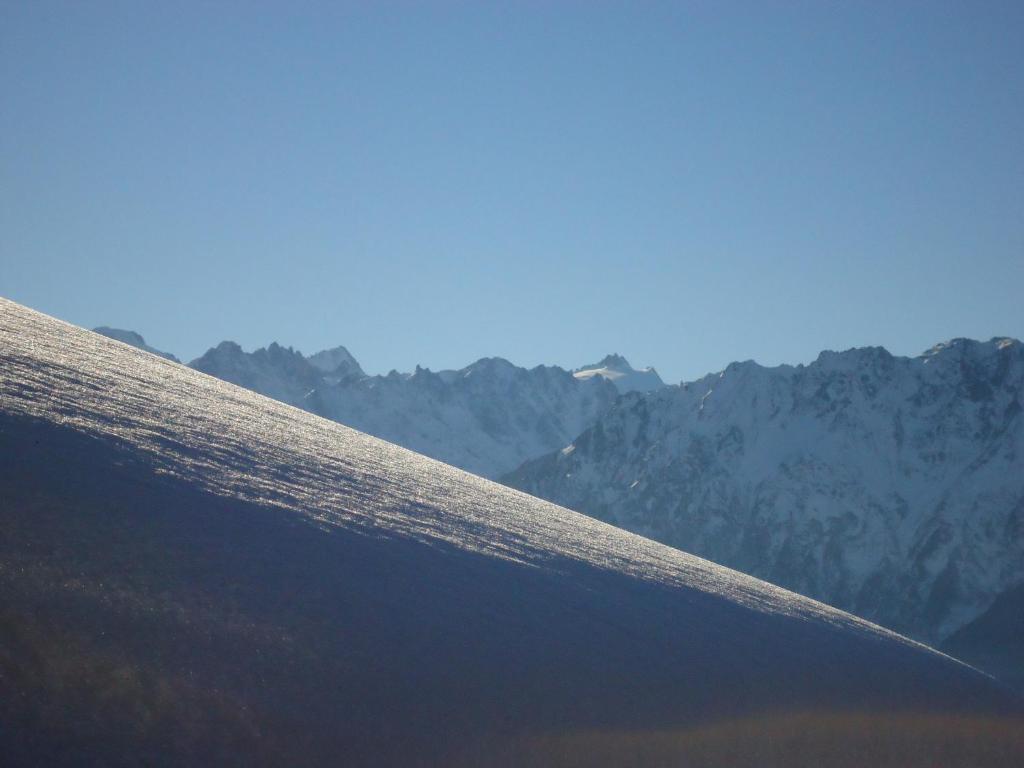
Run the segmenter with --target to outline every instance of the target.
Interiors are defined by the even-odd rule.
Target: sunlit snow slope
[[[476,477],[149,354],[0,299],[0,750],[6,765],[374,765],[654,765],[682,755],[689,765],[846,765],[850,754],[873,765],[945,764],[942,757],[968,755],[974,765],[1015,765],[1024,756],[1017,701],[972,669],[846,614]]]

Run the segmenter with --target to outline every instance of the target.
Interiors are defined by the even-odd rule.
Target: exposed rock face
[[[880,347],[823,353],[811,366],[764,368],[752,362],[738,363],[693,383],[624,398],[569,447],[527,464],[505,479],[515,487],[826,602],[930,642],[940,642],[987,610],[998,594],[1024,581],[1024,353],[1018,340],[996,339],[983,343],[958,338],[913,359],[894,357]]]

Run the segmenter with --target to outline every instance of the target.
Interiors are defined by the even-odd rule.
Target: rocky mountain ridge
[[[596,420],[619,396],[614,382],[603,376],[578,378],[562,368],[545,365],[526,370],[500,358],[484,358],[462,369],[434,372],[418,366],[412,374],[391,373],[385,376],[367,376],[344,347],[305,357],[300,352],[274,344],[247,354],[234,342],[224,342],[190,363],[190,367],[483,476],[494,477],[512,470],[525,461],[564,446]]]
[[[956,338],[915,358],[895,357],[880,347],[822,353],[812,365],[765,368],[751,361],[729,365],[723,372],[644,395],[626,395],[568,447],[528,463],[504,479],[514,487],[824,601],[929,642],[940,642],[984,613],[1001,593],[1024,581],[1024,353],[1019,341],[1002,337],[985,343]]]
[[[612,404],[621,391],[662,385],[654,369],[634,370],[622,356],[610,355],[600,364],[571,372],[556,366],[519,367],[501,358],[484,358],[464,368],[434,372],[419,366],[410,374],[393,371],[386,375],[368,376],[344,345],[306,356],[297,350],[275,343],[246,353],[236,342],[225,340],[188,364],[192,368],[395,443],[466,470],[491,478],[507,473],[527,461],[568,444]],[[177,358],[146,345],[139,333],[98,327],[96,332],[170,359]]]

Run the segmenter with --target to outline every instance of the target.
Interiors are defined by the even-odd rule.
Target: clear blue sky
[[[150,343],[190,359],[225,337],[251,348],[276,340],[308,352],[343,342],[370,372],[461,366],[483,355],[501,355],[521,364],[579,365],[618,350],[636,365],[655,364],[667,380],[689,379],[747,357],[767,364],[811,361],[820,349],[879,344],[906,355],[953,336],[1024,335],[1024,2],[989,2],[399,3],[53,3],[0,1],[0,294],[84,326],[107,324],[139,330]]]

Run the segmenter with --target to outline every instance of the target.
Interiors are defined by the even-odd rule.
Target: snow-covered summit
[[[614,353],[607,356],[597,363],[581,367],[573,372],[574,376],[580,379],[586,379],[598,376],[613,382],[620,393],[636,392],[647,392],[663,387],[664,383],[653,367],[648,367],[641,370],[634,369],[623,356]]]
[[[93,328],[94,332],[127,344],[167,359],[178,362],[178,359],[174,355],[154,348],[148,345],[140,334],[134,331],[103,326]]]
[[[302,411],[0,300],[0,516],[0,615],[6,671],[0,678],[0,751],[11,765],[117,764],[400,765],[707,765],[736,764],[847,765],[849,755],[875,754],[881,743],[904,764],[1020,765],[1019,702],[968,667],[847,614],[474,476]]]

